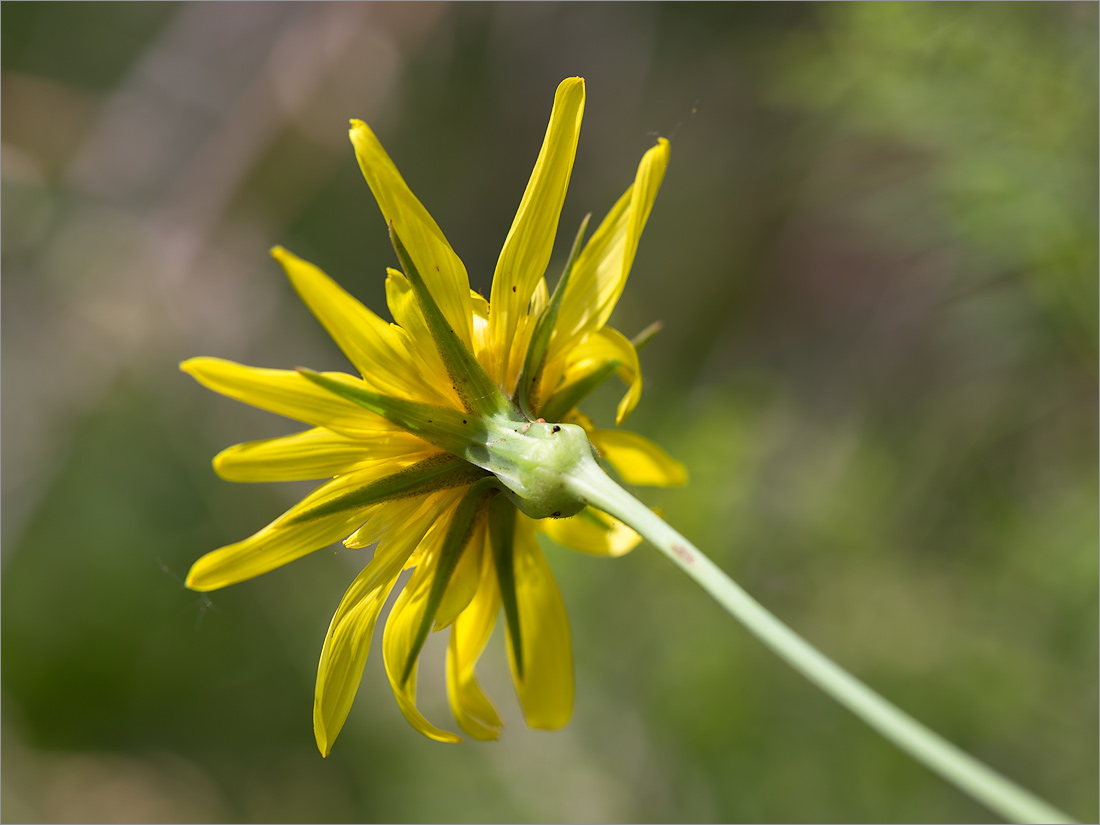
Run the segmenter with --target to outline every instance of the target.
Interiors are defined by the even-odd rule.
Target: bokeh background
[[[691,467],[689,487],[639,493],[768,606],[844,666],[960,745],[1087,822],[1098,813],[1097,4],[123,4],[5,3],[2,12],[3,401],[2,818],[6,821],[987,821],[992,816],[897,751],[786,668],[651,548],[608,562],[546,546],[571,616],[579,692],[573,723],[555,735],[526,730],[511,690],[499,626],[480,673],[509,724],[499,743],[433,744],[407,727],[394,703],[375,644],[354,710],[331,758],[317,755],[310,723],[316,662],[331,613],[368,552],[325,550],[262,578],[203,598],[180,583],[200,554],[250,534],[302,494],[301,485],[232,485],[215,478],[209,459],[227,444],[291,432],[294,424],[215,396],[176,370],[179,360],[203,353],[270,367],[347,368],[266,252],[278,242],[318,264],[384,314],[384,268],[395,260],[345,134],[348,117],[368,119],[484,290],[541,141],[557,81],[578,74],[589,82],[584,128],[551,274],[556,273],[581,216],[610,208],[657,134],[672,137],[672,162],[614,323],[630,336],[657,318],[666,326],[643,355],[647,391],[627,427],[655,438]],[[425,654],[420,704],[436,722],[448,724],[439,638]],[[606,426],[620,389],[608,386],[588,408]]]

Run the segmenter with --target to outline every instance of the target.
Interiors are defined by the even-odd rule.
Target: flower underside
[[[562,600],[535,536],[540,530],[556,542],[593,555],[621,556],[641,540],[631,529],[572,494],[562,479],[597,453],[629,484],[672,485],[686,482],[686,470],[655,444],[632,432],[598,429],[576,406],[613,374],[629,388],[617,408],[617,426],[638,403],[642,384],[636,346],[606,324],[623,288],[670,155],[665,139],[644,154],[634,181],[586,241],[587,217],[552,294],[544,278],[573,164],[585,98],[584,80],[574,77],[560,83],[543,145],[497,264],[489,301],[470,289],[465,267],[365,123],[352,120],[350,134],[360,167],[386,221],[401,270],[388,269],[385,293],[394,324],[379,318],[311,264],[278,247],[272,251],[299,294],[360,374],[261,369],[212,358],[191,358],[180,367],[210,389],[311,426],[296,435],[228,447],[213,460],[221,477],[237,481],[330,479],[254,536],[206,554],[193,565],[186,583],[195,590],[212,590],[252,578],[341,539],[349,549],[376,545],[373,559],[350,585],[334,615],[323,645],[313,706],[317,746],[326,756],[347,717],[365,664],[375,623],[402,570],[414,568],[390,614],[383,636],[383,661],[401,711],[416,729],[438,741],[458,741],[460,737],[429,722],[416,707],[417,660],[429,632],[451,628],[445,675],[451,707],[459,727],[473,738],[494,739],[503,723],[477,682],[474,669],[503,609],[511,669],[525,719],[532,728],[556,729],[568,722],[574,701],[570,633]]]

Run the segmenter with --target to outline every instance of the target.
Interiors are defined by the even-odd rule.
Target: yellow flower
[[[686,481],[684,467],[639,434],[596,428],[575,406],[613,373],[629,385],[618,408],[617,425],[634,409],[642,387],[635,346],[606,323],[619,298],[668,161],[670,144],[662,139],[643,156],[634,182],[584,245],[575,247],[553,297],[544,279],[575,154],[585,97],[584,80],[574,77],[560,83],[543,145],[497,264],[489,302],[470,289],[465,267],[366,124],[352,120],[350,136],[364,176],[387,222],[403,272],[389,268],[386,286],[392,325],[368,310],[316,267],[279,248],[272,250],[298,292],[361,375],[261,369],[212,358],[189,359],[180,367],[209,389],[313,427],[295,435],[229,447],[213,460],[218,475],[233,481],[329,480],[254,536],[204,555],[191,569],[186,584],[195,590],[213,590],[260,575],[340,539],[351,549],[376,545],[374,558],[355,579],[336,611],[323,646],[316,685],[314,724],[319,749],[326,756],[347,717],[361,677],[376,620],[403,569],[415,568],[394,606],[384,631],[383,658],[400,709],[414,728],[439,741],[459,741],[459,737],[430,723],[416,707],[416,665],[427,632],[451,628],[446,671],[450,705],[460,728],[476,739],[496,739],[503,723],[477,683],[474,670],[503,606],[512,674],[526,721],[534,728],[557,729],[572,715],[573,679],[570,633],[561,597],[535,537],[538,528],[562,544],[596,555],[619,556],[641,540],[620,521],[557,492],[551,448],[591,460],[585,436],[629,484],[670,485]]]

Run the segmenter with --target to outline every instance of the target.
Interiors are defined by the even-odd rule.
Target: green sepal
[[[525,359],[516,387],[514,399],[525,416],[534,420],[538,402],[538,386],[541,380],[547,354],[559,311],[566,288],[576,260],[579,254],[591,215],[591,212],[584,217],[573,244],[569,257],[549,302],[540,315],[530,340]]]
[[[496,417],[488,418],[383,395],[361,388],[351,378],[340,379],[299,367],[299,372],[308,379],[336,394],[382,416],[428,442],[496,476],[513,502],[530,518],[567,517],[579,512],[584,503],[575,496],[566,483],[566,476],[577,464],[590,459],[592,448],[583,430],[575,425],[517,421]]]
[[[623,365],[620,361],[607,361],[587,376],[562,387],[548,399],[541,411],[542,416],[548,420],[555,421],[564,419],[577,405],[597,388],[605,382]]]
[[[663,322],[659,319],[650,324],[632,338],[630,342],[638,354],[663,328]]]
[[[523,650],[514,573],[514,544],[516,509],[506,498],[497,496],[490,504],[489,519],[490,542],[494,558],[494,563],[517,674],[522,678],[524,670]]]
[[[460,501],[452,519],[436,560],[434,575],[420,623],[402,673],[401,686],[406,683],[430,631],[452,575],[472,535],[476,523],[475,518],[487,495],[492,495],[499,485],[495,478],[486,477],[473,484]]]
[[[391,221],[389,227],[392,244],[413,292],[453,386],[466,410],[483,416],[516,414],[513,406],[459,337],[450,326],[408,253]]]
[[[385,395],[367,390],[355,384],[304,368],[296,368],[300,374],[320,386],[379,415],[429,443],[456,455],[464,456],[472,445],[484,445],[492,440],[486,420],[473,414]]]
[[[453,455],[442,454],[431,457],[356,490],[349,491],[301,512],[287,520],[286,524],[295,524],[348,510],[361,508],[384,502],[425,494],[472,483],[488,476],[485,471]]]

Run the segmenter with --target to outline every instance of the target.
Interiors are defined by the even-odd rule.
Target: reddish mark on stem
[[[694,564],[695,560],[693,555],[683,546],[675,542],[672,546],[673,552],[683,561],[688,564]]]

